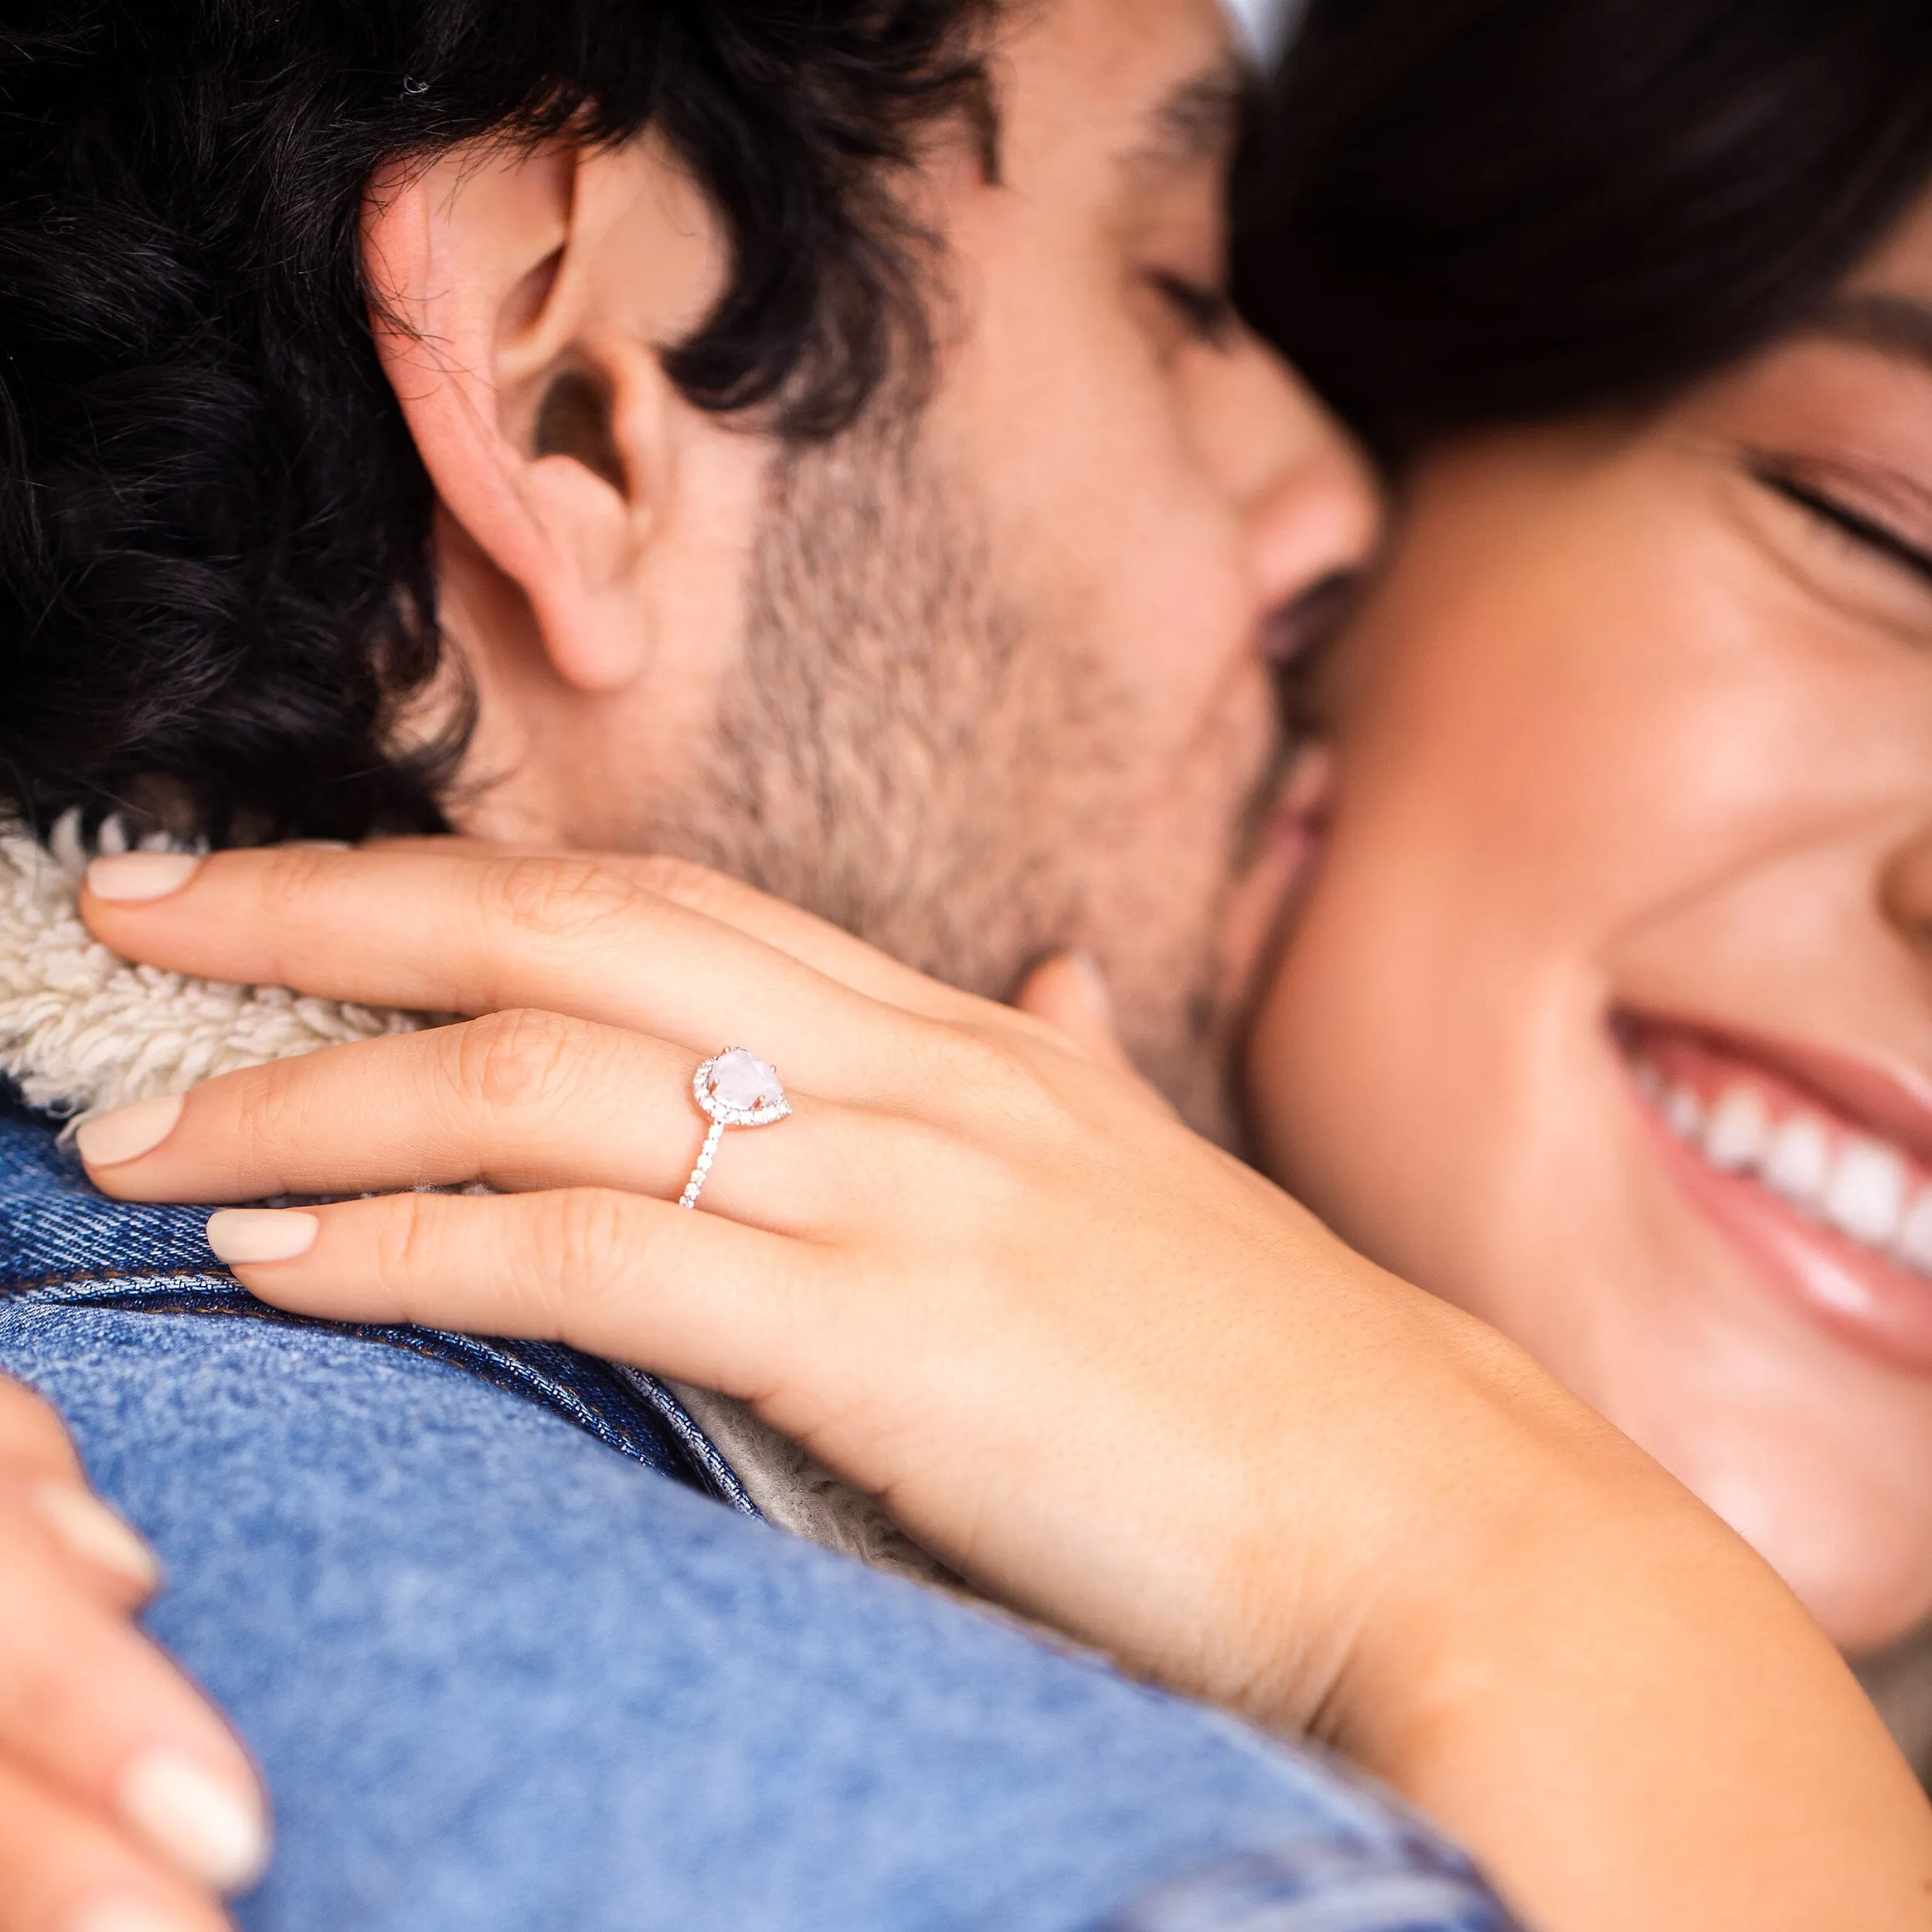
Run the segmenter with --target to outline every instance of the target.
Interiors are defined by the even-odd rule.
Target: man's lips
[[[1818,1050],[1648,1019],[1625,1019],[1617,1033],[1667,1167],[1685,1191],[1787,1294],[1835,1332],[1896,1364],[1932,1373],[1932,1108],[1903,1080]]]

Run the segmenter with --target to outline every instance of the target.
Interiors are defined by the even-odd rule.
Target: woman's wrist
[[[1726,1931],[1855,1923],[1867,1931],[1920,1926],[1932,1869],[1932,1812],[1842,1660],[1784,1585],[1728,1528],[1619,1441],[1590,1452],[1496,1459],[1507,1492],[1465,1508],[1455,1535],[1427,1539],[1426,1566],[1396,1563],[1338,1682],[1330,1715],[1331,1740],[1471,1845],[1530,1920],[1557,1932]],[[1846,1869],[1846,1845],[1861,1846],[1858,1871]]]

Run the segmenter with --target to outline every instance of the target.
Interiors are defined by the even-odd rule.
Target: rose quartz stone
[[[783,1097],[783,1088],[774,1067],[742,1049],[732,1050],[719,1056],[713,1069],[712,1090],[714,1097],[726,1107],[749,1112],[761,1106],[775,1105]]]

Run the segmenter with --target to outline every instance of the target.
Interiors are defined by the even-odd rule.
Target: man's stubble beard
[[[1135,862],[1148,812],[1180,808],[1163,774],[1137,770],[1137,704],[1095,640],[1024,611],[1006,589],[974,495],[933,461],[910,415],[878,418],[826,447],[787,451],[775,462],[767,512],[750,566],[742,659],[722,682],[715,724],[679,795],[643,842],[698,859],[825,918],[926,973],[992,998],[1010,999],[1031,969],[1053,954],[1084,947],[1102,964],[1128,1050],[1196,1126],[1226,1141],[1233,1139],[1233,1015],[1221,987],[1217,937],[1254,812],[1223,811],[1226,851],[1206,854],[1209,885],[1179,892]]]

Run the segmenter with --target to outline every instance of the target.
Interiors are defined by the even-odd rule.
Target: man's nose
[[[1252,465],[1243,492],[1247,546],[1259,605],[1263,610],[1286,612],[1328,599],[1327,592],[1359,573],[1379,546],[1386,515],[1380,485],[1364,452],[1303,383],[1271,355],[1266,355],[1250,393],[1247,428]]]
[[[1357,579],[1379,543],[1383,523],[1382,505],[1366,463],[1347,443],[1337,440],[1281,475],[1257,505],[1251,518],[1251,547],[1261,607],[1270,614],[1265,631],[1268,656],[1277,666],[1291,663],[1327,634],[1351,604]]]

